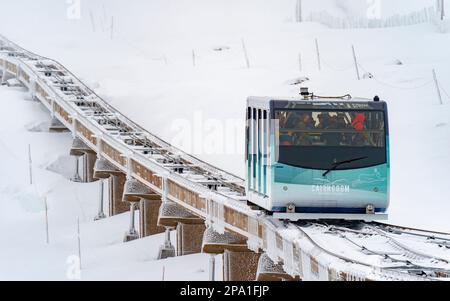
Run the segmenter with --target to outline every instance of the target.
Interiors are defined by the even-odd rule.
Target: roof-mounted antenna
[[[300,87],[300,95],[304,97],[303,98],[307,99],[309,96],[313,97],[313,93],[310,93],[308,87]]]

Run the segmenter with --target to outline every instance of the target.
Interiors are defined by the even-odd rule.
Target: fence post
[[[250,64],[248,55],[244,39],[242,39],[242,46],[246,62],[246,64],[248,69],[250,68]]]
[[[302,71],[302,56],[300,51],[298,55],[299,70],[301,73]]]
[[[94,33],[96,32],[95,23],[94,17],[92,12],[90,9],[89,13],[91,22],[92,29]]]
[[[302,13],[302,0],[297,0],[296,7],[296,22],[301,23],[299,22],[303,22]]]
[[[34,184],[33,183],[33,179],[32,164],[31,145],[31,144],[28,144],[28,153],[29,169],[29,177],[30,185]]]
[[[78,250],[79,264],[80,270],[82,269],[81,252],[81,245],[80,228],[80,224],[79,217],[77,217],[77,244]]]
[[[316,37],[315,42],[317,56],[318,70],[321,71],[321,67],[320,52],[319,47],[318,40]]]
[[[111,20],[111,25],[110,29],[111,33],[110,34],[111,40],[113,40],[114,32],[114,18],[112,15]]]
[[[433,73],[433,77],[436,87],[439,99],[441,105],[443,104],[442,97],[439,86],[436,73],[435,70],[435,69],[432,70]]]
[[[45,215],[46,231],[46,243],[49,244],[49,230],[48,213],[48,208],[47,197],[46,195],[44,199],[45,211]]]
[[[357,79],[360,80],[360,75],[359,71],[358,64],[355,51],[354,45],[352,45],[352,50],[354,61],[356,71]]]

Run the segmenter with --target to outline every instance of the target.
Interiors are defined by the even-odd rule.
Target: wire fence
[[[443,101],[443,95],[450,101],[450,94],[445,90],[443,85],[439,81],[436,75],[435,69],[431,69],[433,76],[429,78],[425,77],[422,78],[423,82],[414,86],[402,86],[391,83],[381,80],[366,68],[358,61],[354,46],[352,44],[352,50],[354,63],[353,66],[349,65],[345,65],[337,66],[331,63],[321,55],[318,40],[316,37],[315,42],[316,46],[317,64],[318,72],[322,71],[321,65],[325,66],[329,69],[335,72],[340,73],[346,72],[352,69],[355,69],[357,78],[359,80],[364,79],[368,79],[372,80],[380,85],[393,89],[402,90],[416,90],[424,88],[430,86],[434,84],[437,90],[440,105],[448,104],[447,100]],[[300,69],[302,72],[301,56],[299,56],[300,60]],[[400,60],[395,64],[401,65],[403,64]],[[364,72],[361,77],[361,70]]]
[[[359,63],[358,62],[358,67],[362,69],[365,73],[370,73],[371,75],[371,79],[375,80],[376,82],[380,84],[394,89],[407,90],[413,90],[422,88],[432,84],[433,82],[434,81],[430,79],[430,80],[426,82],[416,86],[406,87],[399,86],[379,80],[376,76],[371,73]]]
[[[438,82],[438,84],[440,88],[440,90],[445,94],[443,95],[447,95],[446,96],[450,101],[450,94],[446,91],[441,83],[442,82]]]
[[[373,19],[366,17],[349,17],[345,18],[335,17],[326,11],[312,12],[303,20],[311,22],[316,22],[327,26],[331,28],[339,29],[362,28],[382,28],[404,26],[427,23],[440,24],[444,25],[447,23],[441,22],[439,14],[434,6],[430,6],[421,10],[402,15],[395,15],[387,18]],[[444,31],[448,26],[443,26]]]
[[[334,65],[330,63],[326,60],[322,58],[321,59],[324,65],[332,70],[336,71],[337,72],[342,72],[347,71],[355,68],[354,67],[353,65],[352,65],[340,67],[334,66]]]
[[[363,71],[362,78],[366,78],[368,77],[373,80],[379,84],[390,88],[402,90],[413,90],[420,89],[433,84],[434,81],[431,79],[421,84],[414,86],[401,86],[386,82],[381,80],[366,68],[359,62],[357,62],[357,66]],[[328,61],[322,57],[320,59],[323,65],[336,72],[341,72],[348,71],[355,68],[354,64],[341,67],[335,66]],[[440,88],[450,100],[450,96],[444,89],[440,83],[439,84]]]

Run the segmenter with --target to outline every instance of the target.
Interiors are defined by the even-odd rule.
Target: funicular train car
[[[325,98],[316,97],[307,92],[303,98],[249,97],[247,101],[246,146],[246,192],[250,202],[264,208],[276,218],[289,220],[312,219],[377,220],[386,219],[389,202],[389,140],[387,104],[376,97],[372,100],[361,99]]]

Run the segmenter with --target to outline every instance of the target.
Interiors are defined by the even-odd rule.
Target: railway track
[[[0,70],[16,77],[52,112],[52,116],[57,118],[85,143],[125,173],[138,179],[155,191],[200,216],[214,226],[236,232],[248,238],[248,245],[251,250],[265,250],[274,261],[282,261],[288,273],[301,276],[305,280],[434,280],[450,277],[450,234],[377,223],[308,221],[284,224],[280,221],[274,220],[263,210],[248,203],[245,195],[244,180],[198,159],[178,149],[139,126],[105,101],[60,63],[28,51],[0,35]],[[194,193],[197,202],[188,202],[168,189],[166,185],[159,186],[134,170],[132,163],[139,163],[156,177],[176,184],[186,192]]]
[[[387,271],[393,271],[424,279],[436,279],[449,276],[450,268],[450,253],[445,246],[436,245],[434,241],[435,234],[445,235],[445,233],[413,229],[423,233],[419,235],[401,230],[406,228],[378,223],[352,222],[309,222],[297,224],[296,227],[309,235],[312,240],[326,241],[328,236],[336,236],[341,238],[347,242],[347,246],[342,245],[338,248],[331,249],[326,247],[326,243],[321,244],[321,248],[346,261],[378,268]],[[350,256],[341,254],[354,254],[356,252],[376,260],[368,261],[354,260],[360,256],[356,255]],[[435,253],[429,255],[421,250],[427,250]],[[404,235],[413,236],[405,239]],[[438,239],[448,239],[443,236]],[[314,238],[321,235],[326,237]],[[389,229],[388,233],[384,228]],[[441,248],[446,248],[443,252]],[[398,234],[390,234],[394,232]]]

